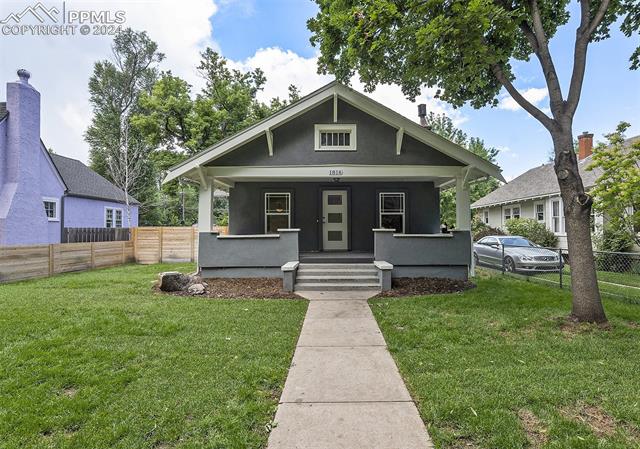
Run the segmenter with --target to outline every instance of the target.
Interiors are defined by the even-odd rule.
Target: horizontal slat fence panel
[[[133,229],[132,240],[83,243],[67,243],[44,245],[0,247],[0,283],[49,276],[61,273],[81,271],[130,263],[152,264],[162,262],[197,261],[198,234],[197,229],[192,227],[142,227]]]
[[[35,246],[0,247],[0,282],[4,282],[11,281],[48,276],[50,273],[50,245],[39,245]]]
[[[133,239],[135,243],[136,261],[142,264],[150,264],[164,262],[184,262],[197,260],[198,236],[198,232],[196,228],[190,227],[140,227],[134,229],[133,235]]]

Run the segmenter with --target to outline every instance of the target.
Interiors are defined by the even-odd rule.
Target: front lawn
[[[306,309],[306,302],[291,300],[215,300],[154,294],[149,287],[157,272],[169,270],[193,271],[192,264],[143,266],[133,265],[0,286],[0,447],[5,448],[238,448],[264,447]]]
[[[372,308],[391,351],[428,427],[437,448],[516,448],[535,447],[572,448],[640,448],[640,305],[605,299],[605,306],[612,326],[609,331],[588,325],[573,327],[564,321],[570,310],[570,294],[556,288],[502,276],[485,274],[477,280],[478,288],[463,293],[405,299],[375,299]]]

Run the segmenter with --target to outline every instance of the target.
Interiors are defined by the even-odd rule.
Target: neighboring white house
[[[546,225],[558,238],[558,247],[566,249],[567,245],[563,207],[559,186],[555,172],[553,163],[548,163],[531,169],[472,204],[471,207],[483,223],[495,228],[505,229],[505,222],[511,218],[532,218]],[[586,170],[592,159],[593,135],[585,132],[578,137],[579,144],[578,161],[579,170],[585,189],[591,189],[602,172],[597,168],[591,171]],[[592,219],[594,228],[603,224],[603,217],[595,214]],[[626,140],[625,145],[629,145],[640,139],[640,135]]]

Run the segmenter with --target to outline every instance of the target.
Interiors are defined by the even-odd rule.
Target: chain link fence
[[[563,289],[571,289],[571,258],[567,250],[555,248],[547,248],[516,244],[509,244],[508,237],[504,237],[504,244],[500,241],[474,244],[474,258],[477,266],[531,281],[543,283]],[[602,295],[640,304],[640,253],[629,253],[594,251],[599,289]]]

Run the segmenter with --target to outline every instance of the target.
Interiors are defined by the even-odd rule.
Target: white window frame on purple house
[[[45,209],[45,214],[47,214],[46,209],[45,203],[52,203],[56,206],[54,206],[54,211],[55,215],[52,217],[47,216],[48,221],[53,222],[59,222],[60,220],[59,206],[59,202],[58,198],[48,197],[44,197],[42,198],[43,202],[43,206]]]
[[[122,208],[117,208],[109,206],[105,206],[104,211],[104,228],[123,228],[123,212]],[[109,227],[108,212],[111,211],[111,224]],[[118,211],[120,216],[119,225],[118,224]]]

